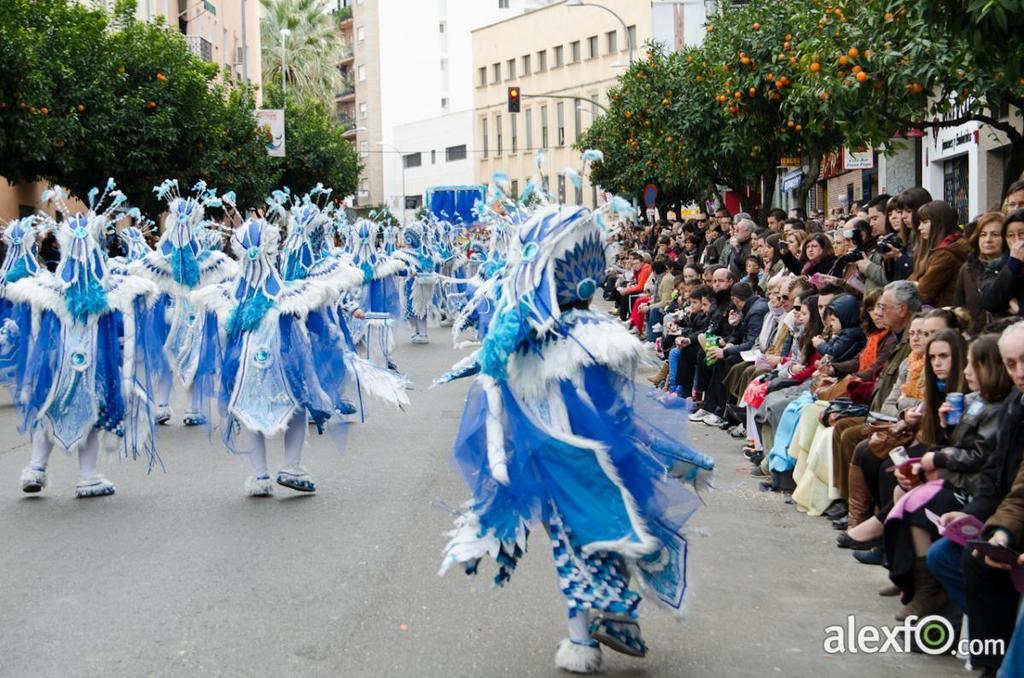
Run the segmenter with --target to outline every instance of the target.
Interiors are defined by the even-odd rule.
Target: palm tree
[[[261,29],[263,82],[276,84],[281,82],[282,55],[286,66],[285,76],[289,93],[305,98],[312,98],[322,101],[331,111],[336,94],[342,89],[344,81],[338,67],[346,48],[334,16],[326,10],[327,3],[322,0],[260,0],[264,10]]]

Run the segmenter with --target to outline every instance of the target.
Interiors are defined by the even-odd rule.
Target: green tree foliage
[[[1024,0],[755,0],[712,18],[703,45],[668,55],[649,45],[645,58],[635,62],[612,93],[609,114],[596,121],[578,145],[603,149],[606,160],[594,169],[595,180],[618,191],[637,195],[648,181],[657,183],[668,196],[682,195],[684,200],[707,197],[716,185],[764,187],[767,199],[771,197],[780,157],[801,156],[805,177],[800,198],[818,175],[820,157],[841,146],[890,146],[893,138],[913,129],[953,126],[972,120],[988,123],[1004,134],[1012,146],[1003,187],[1024,170],[1024,143],[1019,116],[1001,117],[997,111],[1004,102],[1024,109],[1024,43],[1018,39]]]
[[[283,66],[288,87],[302,98],[314,98],[330,108],[343,85],[343,78],[337,66],[344,52],[351,47],[344,45],[337,23],[345,17],[332,15],[328,10],[330,5],[320,0],[260,0],[265,13],[261,24],[261,45],[264,82],[280,83]]]

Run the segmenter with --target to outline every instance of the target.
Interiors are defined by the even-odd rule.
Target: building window
[[[636,45],[636,26],[632,25],[627,27],[627,49],[635,49]]]
[[[527,151],[533,151],[533,138],[532,115],[532,109],[528,108],[524,111],[525,121],[526,147]]]
[[[582,206],[583,202],[583,191],[582,186],[576,186],[574,183],[575,195],[575,205]]]
[[[498,0],[498,8],[501,9],[508,9],[510,5],[508,0]]]
[[[574,142],[577,141],[582,133],[582,102],[578,100],[573,103],[574,117]]]
[[[507,60],[506,67],[507,67],[506,80],[514,80],[516,77],[516,60],[515,58]]]
[[[542,189],[545,193],[549,193],[550,189],[550,184],[548,175],[542,175],[541,180]]]
[[[467,155],[467,148],[465,144],[447,147],[445,151],[446,157],[446,161],[449,162],[457,161],[466,159]]]
[[[478,67],[478,86],[483,87],[487,85],[487,74],[486,67]]]
[[[565,203],[566,191],[565,177],[563,174],[559,173],[557,181],[558,193],[558,202],[563,204]]]
[[[501,79],[501,63],[493,63],[492,66],[492,84],[500,83]]]
[[[548,130],[548,105],[544,105],[540,107],[541,127],[541,148],[548,148],[549,135]]]
[[[422,195],[416,195],[414,196],[404,196],[404,209],[409,210],[416,210],[420,208],[422,204]]]
[[[556,146],[562,146],[565,144],[565,129],[564,102],[559,102],[556,106],[557,136]]]
[[[487,118],[481,118],[482,140],[482,157],[487,159],[489,151],[488,126]]]
[[[517,201],[519,194],[519,183],[517,179],[511,181],[511,198]]]
[[[442,97],[441,100],[441,108],[443,112],[447,112],[449,107],[449,99],[446,97]]]
[[[599,94],[597,93],[592,93],[590,98],[591,102],[591,125],[597,119],[599,112],[598,104]]]
[[[599,43],[598,36],[595,35],[588,38],[588,58],[593,59],[600,57],[599,47]]]
[[[503,123],[501,115],[497,115],[495,119],[496,139],[496,155],[501,157],[503,150]]]
[[[531,74],[531,55],[527,54],[522,56],[522,73],[525,77]]]
[[[439,24],[439,33],[443,33],[442,34],[446,32],[446,22],[444,21],[440,21]]]
[[[441,58],[439,66],[442,74],[446,74],[448,67],[448,58]]]
[[[618,52],[617,43],[617,31],[613,30],[606,33],[606,54],[614,54]]]
[[[580,41],[573,41],[570,46],[571,48],[571,63],[576,63],[580,62],[581,58],[581,45]]]
[[[510,116],[511,148],[511,153],[516,154],[518,149],[517,126],[517,115],[513,113]]]
[[[419,167],[422,166],[422,154],[418,152],[416,153],[408,154],[403,156],[404,167],[407,168]]]
[[[359,65],[357,69],[358,76],[358,80],[362,82],[362,81],[366,81],[367,76],[366,75],[366,69],[365,65]]]
[[[365,102],[359,104],[358,109],[360,118],[366,118],[368,114],[367,104]]]
[[[358,26],[356,30],[356,38],[358,42],[363,42],[365,38],[365,30],[363,26]]]
[[[969,160],[967,155],[963,155],[943,162],[943,199],[951,206],[957,210],[959,223],[964,224],[968,223],[969,195]]]
[[[547,68],[547,50],[541,50],[537,52],[537,73],[544,72]]]
[[[360,154],[364,157],[368,156],[369,152],[369,141],[360,141]]]
[[[591,207],[595,210],[598,206],[598,198],[597,187],[596,183],[591,185],[592,193],[592,203]]]
[[[564,66],[564,47],[560,45],[554,47],[554,61],[553,68],[558,68]]]
[[[431,164],[436,164],[436,152],[435,150],[431,150]]]

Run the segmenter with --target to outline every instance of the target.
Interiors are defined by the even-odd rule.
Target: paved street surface
[[[74,500],[76,462],[57,453],[51,465],[51,485],[40,497],[23,496],[16,481],[28,457],[28,443],[17,436],[13,409],[0,410],[0,676],[276,676],[557,676],[552,659],[556,642],[566,633],[548,545],[538,538],[505,590],[490,591],[491,562],[474,579],[454,570],[442,579],[436,573],[451,516],[431,505],[442,499],[456,506],[468,496],[448,457],[468,383],[427,390],[431,380],[457,359],[445,331],[435,331],[433,345],[399,347],[396,360],[416,381],[412,409],[401,415],[375,403],[371,422],[353,428],[348,451],[340,457],[325,437],[311,441],[306,460],[321,488],[317,496],[301,496],[284,489],[268,500],[243,496],[248,460],[227,456],[217,440],[176,424],[161,430],[160,447],[168,471],[146,475],[144,464],[107,462],[101,467],[119,487],[115,498]],[[882,568],[861,566],[837,547],[827,520],[800,515],[779,496],[759,493],[737,443],[722,433],[697,424],[691,434],[696,444],[718,460],[718,489],[692,523],[710,532],[692,543],[690,617],[681,623],[649,606],[642,624],[652,653],[643,661],[605,652],[607,676],[925,676],[960,675],[963,666],[951,659],[904,655],[827,657],[821,648],[825,628],[855,613],[860,623],[891,624],[896,602],[875,595],[885,578]],[[280,446],[271,447],[272,473],[281,462]]]

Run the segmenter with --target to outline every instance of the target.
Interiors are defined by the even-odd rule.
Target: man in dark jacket
[[[695,418],[699,413],[695,413],[691,420],[699,420],[711,426],[722,426],[726,424],[725,418],[728,392],[725,386],[725,378],[732,367],[742,361],[741,353],[752,348],[757,339],[766,316],[769,310],[767,301],[755,295],[750,285],[746,283],[736,283],[730,290],[733,309],[729,314],[729,325],[733,328],[724,346],[706,349],[707,356],[715,361],[709,373],[705,388],[704,402],[702,408],[705,414],[699,418]]]
[[[755,225],[750,219],[741,219],[733,227],[731,236],[723,248],[720,263],[728,267],[738,281],[745,273],[745,262],[752,252],[752,238]]]
[[[999,347],[1004,364],[1015,386],[1006,400],[998,419],[1002,424],[997,434],[994,447],[978,477],[975,493],[962,511],[985,521],[993,517],[1002,501],[1009,493],[1020,470],[1024,445],[1024,405],[1021,400],[1024,389],[1024,322],[1019,322],[1006,329],[1000,338]],[[1020,598],[1007,571],[989,565],[981,554],[975,554],[973,549],[965,547],[962,562],[966,601],[972,640],[1002,639],[1005,647],[1009,644],[1017,619],[1017,609]],[[983,670],[983,675],[995,676],[1003,657],[998,653],[972,655],[972,665]],[[990,521],[985,534],[991,542],[1020,548],[1010,541],[1013,535]],[[981,642],[977,645],[990,650],[990,643]]]

